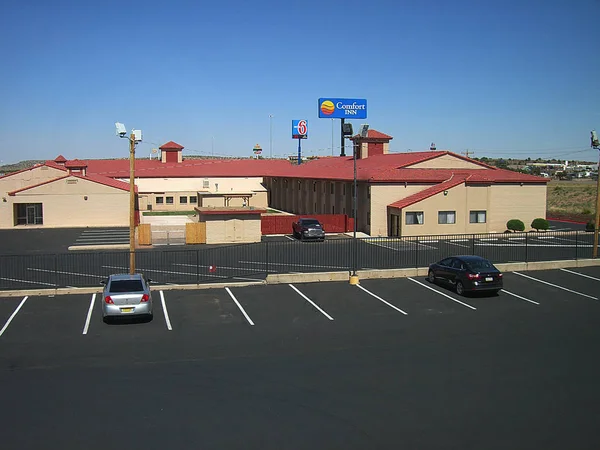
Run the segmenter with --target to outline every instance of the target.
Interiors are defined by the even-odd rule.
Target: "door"
[[[390,216],[390,236],[395,237],[401,237],[401,219],[402,219],[400,215],[392,214]]]
[[[35,224],[36,218],[36,209],[35,205],[32,204],[28,204],[26,208],[26,216],[27,218],[26,223],[29,225]]]

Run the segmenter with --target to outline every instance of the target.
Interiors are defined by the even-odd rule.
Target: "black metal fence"
[[[450,255],[476,254],[498,263],[583,259],[592,257],[593,233],[566,231],[552,231],[541,233],[480,234],[406,237],[402,238],[331,238],[324,242],[276,241],[271,240],[252,244],[183,247],[179,249],[152,249],[135,251],[136,270],[160,284],[192,284],[225,281],[263,280],[269,274],[303,272],[322,272],[423,267]],[[96,251],[53,254],[0,255],[0,290],[96,286],[111,273],[129,272],[129,251]]]

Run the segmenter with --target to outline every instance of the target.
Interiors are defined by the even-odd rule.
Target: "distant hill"
[[[29,168],[36,164],[45,162],[45,160],[25,160],[12,164],[4,165],[0,166],[0,173],[5,174],[10,173]]]

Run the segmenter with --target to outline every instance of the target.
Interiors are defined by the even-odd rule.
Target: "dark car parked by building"
[[[306,239],[312,239],[325,240],[325,232],[321,224],[317,219],[311,218],[301,218],[296,222],[294,222],[292,226],[293,230],[293,236],[301,240]]]
[[[496,293],[503,288],[503,274],[488,260],[478,256],[470,255],[465,256],[455,256],[446,258],[429,266],[428,279],[431,283],[440,282],[453,286],[459,295],[463,295],[467,292],[472,291],[488,291]]]

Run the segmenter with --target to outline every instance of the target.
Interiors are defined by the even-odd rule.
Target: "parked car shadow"
[[[103,319],[104,323],[110,325],[121,325],[138,324],[149,323],[153,321],[153,316],[139,315],[141,316],[132,316],[128,317],[118,316],[108,316]]]
[[[464,297],[471,298],[498,297],[499,293],[494,290],[487,291],[464,291]],[[447,283],[441,282],[430,282],[427,276],[425,279],[429,284],[432,284],[457,295],[455,288],[451,285]]]

